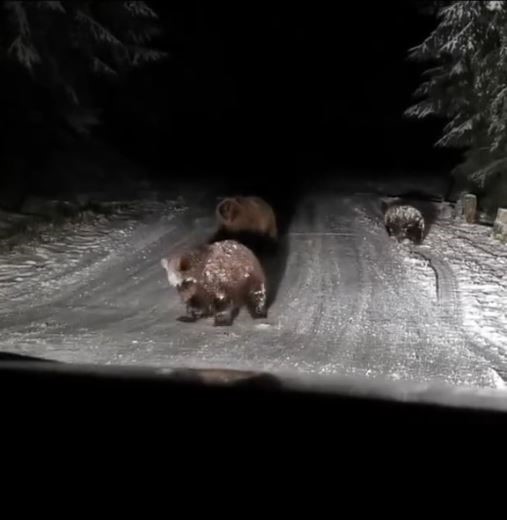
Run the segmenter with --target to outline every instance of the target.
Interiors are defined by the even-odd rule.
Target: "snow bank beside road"
[[[84,279],[95,269],[113,256],[122,254],[130,238],[136,233],[144,234],[147,220],[159,219],[163,227],[177,212],[184,211],[185,207],[180,199],[176,201],[159,202],[153,201],[136,201],[116,203],[110,203],[111,211],[108,215],[86,212],[77,219],[64,220],[60,223],[33,221],[24,232],[6,240],[0,240],[0,312],[13,311],[13,306],[23,303],[38,303],[68,286],[73,285]]]

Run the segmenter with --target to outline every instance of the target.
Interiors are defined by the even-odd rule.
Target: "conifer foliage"
[[[75,0],[71,2],[59,1],[2,1],[0,17],[2,35],[0,51],[5,59],[17,63],[28,72],[32,79],[64,98],[61,103],[68,105],[68,121],[77,131],[85,132],[98,122],[94,111],[84,108],[83,102],[87,89],[87,78],[91,75],[116,77],[130,68],[161,60],[165,54],[150,45],[159,33],[156,13],[144,1],[101,1]]]
[[[440,146],[462,148],[465,153],[463,162],[457,167],[455,172],[483,185],[489,178],[507,171],[507,0],[491,1],[455,1],[435,2],[436,8],[437,26],[423,42],[409,51],[411,59],[428,63],[429,68],[424,74],[424,79],[415,93],[418,101],[405,112],[408,116],[418,118],[442,115],[447,121],[441,137],[436,144]]]

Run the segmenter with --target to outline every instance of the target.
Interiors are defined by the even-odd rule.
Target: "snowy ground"
[[[437,223],[426,243],[427,248],[438,252],[439,256],[450,266],[457,280],[465,330],[471,339],[486,349],[490,349],[502,355],[507,355],[507,247],[491,237],[491,227],[450,222]]]
[[[0,350],[80,363],[232,368],[287,372],[358,375],[421,382],[431,381],[502,388],[507,377],[507,247],[489,238],[489,228],[437,220],[423,246],[409,247],[389,239],[383,226],[378,195],[314,190],[300,199],[287,236],[283,237],[279,255],[266,264],[271,277],[281,279],[267,321],[254,322],[243,312],[232,328],[215,328],[207,320],[192,325],[175,320],[184,311],[174,291],[169,288],[159,263],[161,256],[182,245],[207,239],[214,230],[213,197],[190,201],[185,211],[177,202],[132,202],[113,214],[52,227],[42,226],[15,243],[0,243]]]

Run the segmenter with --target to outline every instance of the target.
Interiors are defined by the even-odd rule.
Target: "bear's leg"
[[[186,314],[178,319],[179,321],[191,323],[196,321],[206,315],[206,313],[202,306],[194,296],[186,303]]]
[[[237,308],[232,300],[226,296],[221,294],[215,298],[214,303],[214,326],[229,326],[233,323],[235,316],[237,313]]]
[[[267,318],[267,302],[266,287],[264,283],[259,283],[254,285],[250,289],[247,297],[248,307],[253,318]]]

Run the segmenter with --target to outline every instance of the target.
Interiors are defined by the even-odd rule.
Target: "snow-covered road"
[[[184,310],[174,290],[169,288],[159,258],[180,245],[207,240],[214,230],[212,196],[201,203],[191,203],[186,211],[174,211],[174,203],[145,203],[128,207],[115,215],[38,231],[32,238],[0,251],[0,349],[70,362],[198,367],[222,367],[275,372],[300,371],[324,374],[342,374],[424,382],[437,381],[455,384],[502,387],[507,379],[507,248],[489,238],[483,228],[436,221],[423,245],[412,248],[389,239],[383,226],[378,196],[371,194],[339,194],[330,190],[309,192],[299,200],[287,234],[282,239],[279,255],[265,259],[271,278],[278,279],[276,296],[267,320],[254,322],[244,311],[231,328],[214,328],[209,320],[191,324],[176,321]]]

